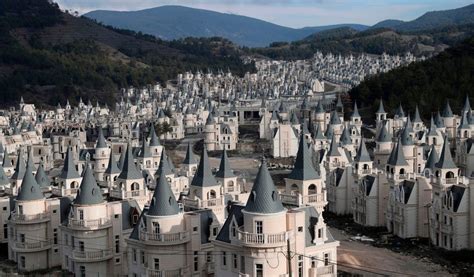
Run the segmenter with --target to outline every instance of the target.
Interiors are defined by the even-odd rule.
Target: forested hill
[[[112,104],[120,87],[129,86],[141,86],[159,81],[163,82],[176,77],[176,74],[184,71],[228,69],[239,75],[255,70],[252,64],[244,65],[240,58],[241,50],[229,41],[220,38],[186,39],[165,42],[148,35],[125,30],[120,30],[102,26],[87,18],[78,18],[60,11],[57,5],[45,0],[1,0],[0,8],[0,102],[3,107],[17,102],[21,96],[36,104],[57,105],[58,101],[64,104],[67,98],[74,104],[79,98],[95,100]]]
[[[349,91],[350,97],[360,105],[365,108],[372,118],[378,106],[378,100],[382,98],[387,111],[394,111],[401,102],[405,110],[413,115],[416,105],[418,104],[423,117],[428,120],[431,113],[442,110],[447,99],[455,113],[459,114],[466,95],[474,98],[474,38],[470,38],[457,46],[450,48],[436,56],[423,62],[418,62],[369,78],[356,87]]]

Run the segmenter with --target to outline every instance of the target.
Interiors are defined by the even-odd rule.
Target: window
[[[3,207],[3,211],[7,211],[7,207]]]
[[[141,251],[141,263],[144,264],[145,264],[145,252],[143,251]]]
[[[120,264],[120,258],[116,258],[115,261],[116,264]]]
[[[160,232],[160,226],[158,222],[154,222],[152,223],[154,231],[155,234],[159,234]]]
[[[114,216],[115,219],[118,219],[119,217],[118,213],[117,215],[116,213]]]
[[[136,263],[137,259],[137,250],[136,249],[132,249],[132,254],[133,262]]]
[[[224,250],[222,253],[222,266],[226,266],[227,264],[227,260],[226,253]]]
[[[53,231],[53,242],[54,244],[58,244],[58,232],[57,228],[54,228]]]
[[[256,221],[255,223],[256,233],[258,234],[262,234],[263,232],[263,222],[261,221]]]
[[[25,241],[25,235],[24,234],[20,234],[20,242],[24,243]]]
[[[236,237],[236,228],[234,224],[232,224],[231,228],[231,232],[233,237]]]
[[[75,246],[75,240],[74,236],[71,236],[71,241],[72,247],[74,250]]]
[[[79,220],[84,220],[84,211],[83,210],[79,210]]]
[[[4,238],[8,238],[8,225],[6,224],[4,224],[3,228],[4,234]]]
[[[85,266],[80,266],[80,276],[82,277],[86,277],[86,273]]]
[[[57,211],[55,208],[53,211],[54,214],[58,212]]]
[[[159,270],[160,268],[160,262],[158,258],[154,258],[154,268],[155,270]]]
[[[237,255],[235,254],[233,254],[233,268],[236,269],[237,269],[238,265]]]
[[[313,256],[312,258],[311,256],[311,266],[312,268],[316,268],[317,262],[317,257]]]
[[[206,261],[207,263],[211,263],[212,261],[212,252],[207,252],[206,255]]]
[[[298,257],[298,275],[299,277],[303,277],[304,275],[303,265],[304,265],[303,261],[303,257],[304,256],[300,255]]]
[[[198,227],[196,226],[193,227],[193,232],[197,232],[198,231]]]
[[[21,256],[20,259],[20,266],[21,268],[25,268],[26,266],[26,260],[25,256]]]
[[[327,266],[329,265],[329,253],[324,253],[324,265]]]
[[[18,207],[18,212],[21,216],[23,213],[23,207],[24,206],[20,205]]]
[[[257,277],[261,277],[265,276],[263,274],[263,264],[256,264],[255,267],[255,273],[256,271],[255,276]]]
[[[298,232],[303,232],[303,227],[301,226],[298,227]]]
[[[240,262],[240,273],[245,273],[245,256],[240,256],[241,260],[240,258],[241,261]]]
[[[217,232],[218,228],[216,227],[214,227],[213,230],[213,236],[217,236]]]
[[[116,253],[120,253],[120,237],[121,236],[117,235],[115,237],[115,249]]]
[[[318,238],[322,238],[322,228],[319,228],[318,231]]]
[[[83,241],[79,241],[79,250],[82,252],[84,252],[84,242]]]
[[[194,251],[193,263],[193,267],[194,271],[198,271],[199,269],[199,260],[198,251]]]

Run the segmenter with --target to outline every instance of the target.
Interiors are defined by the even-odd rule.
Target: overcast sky
[[[127,11],[145,9],[165,5],[180,5],[254,17],[285,26],[294,27],[315,26],[342,23],[357,23],[371,25],[385,19],[391,19],[412,20],[428,11],[449,9],[461,7],[472,3],[472,0],[358,0],[56,0],[62,9],[77,11],[81,14],[90,11],[99,9],[106,10],[116,10]]]

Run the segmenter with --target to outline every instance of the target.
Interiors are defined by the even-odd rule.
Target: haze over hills
[[[253,47],[264,47],[273,42],[288,42],[297,41],[320,32],[345,27],[349,27],[359,32],[369,29],[388,28],[398,31],[409,32],[424,31],[474,23],[474,4],[451,10],[428,12],[412,21],[405,21],[391,19],[382,21],[370,27],[358,24],[342,24],[314,27],[308,27],[297,29],[282,26],[254,18],[180,6],[166,6],[136,11],[114,11],[100,10],[89,12],[85,16],[96,20],[106,25],[122,28],[153,35],[166,40],[176,39],[186,37],[222,37],[230,40],[239,45]]]
[[[120,28],[128,29],[153,35],[166,40],[170,40],[188,37],[222,37],[230,40],[239,45],[253,47],[268,46],[271,42],[280,41],[291,41],[298,40],[320,31],[341,27],[348,26],[357,30],[365,30],[368,26],[357,24],[342,24],[326,26],[312,27],[308,27],[297,29],[282,26],[261,20],[249,17],[181,6],[163,6],[159,7],[137,11],[126,11],[128,12],[99,10],[90,12],[84,15],[104,24]]]

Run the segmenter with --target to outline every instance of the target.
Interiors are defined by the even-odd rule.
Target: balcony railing
[[[325,193],[309,194],[311,195],[304,196],[304,197],[299,194],[291,194],[284,193],[280,194],[281,201],[286,204],[292,205],[299,206],[306,204],[311,204],[321,202],[325,202],[326,200]]]
[[[37,242],[15,242],[15,248],[22,250],[37,250],[47,248],[51,246],[51,243],[47,241],[39,241]]]
[[[244,232],[242,227],[237,230],[237,239],[241,244],[245,246],[262,247],[273,247],[278,246],[285,245],[287,240],[289,236],[287,232],[275,233],[276,234],[260,233],[252,233]]]
[[[76,188],[67,189],[55,187],[53,187],[52,190],[52,194],[54,195],[61,196],[72,195],[76,195],[78,189]]]
[[[198,198],[194,199],[184,198],[183,201],[184,206],[195,208],[207,208],[217,206],[223,206],[224,204],[224,198],[215,198],[207,200],[202,200]]]
[[[105,250],[86,251],[82,251],[78,250],[73,251],[73,259],[84,262],[91,262],[109,259],[113,257],[113,253],[112,249],[107,249]]]
[[[169,270],[161,270],[151,269],[147,269],[147,276],[152,277],[180,277],[185,275],[188,274],[188,267],[184,267],[184,268]]]
[[[47,221],[51,218],[51,214],[48,212],[30,215],[20,214],[15,213],[17,212],[13,212],[10,219],[16,223],[27,223],[25,224]]]
[[[329,266],[318,267],[317,270],[317,276],[323,275],[330,274],[332,275],[335,271],[334,269],[334,265],[327,265]]]
[[[210,274],[214,273],[215,267],[215,263],[213,262],[208,262],[207,265],[207,273]]]
[[[70,219],[69,222],[69,227],[75,228],[78,229],[97,229],[110,227],[112,224],[111,220],[108,218],[99,218],[101,219],[87,220],[82,220]]]
[[[180,244],[188,242],[190,240],[190,236],[189,232],[185,232],[165,233],[155,233],[147,232],[146,229],[142,229],[141,231],[140,229],[140,240],[146,241],[150,241],[154,243],[165,244]]]
[[[116,189],[110,191],[110,196],[115,198],[122,199],[127,199],[137,197],[142,197],[146,196],[146,190],[125,191],[124,191]]]

